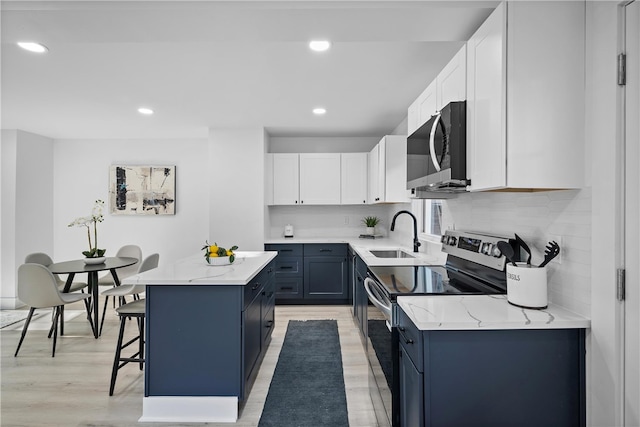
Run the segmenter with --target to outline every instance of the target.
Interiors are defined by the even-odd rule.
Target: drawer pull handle
[[[332,249],[320,249],[320,252],[332,252]]]
[[[405,331],[405,328],[401,326],[397,328],[399,329],[399,330],[403,332]]]
[[[265,328],[269,328],[273,325],[273,321],[268,321],[265,326]]]
[[[280,269],[282,270],[289,269],[293,269],[293,266],[281,266]]]
[[[254,291],[252,290],[257,290],[261,285],[260,283],[256,283],[256,285],[252,287],[253,288],[250,290]]]
[[[414,341],[410,339],[406,339],[405,342],[407,344],[413,344],[414,342]]]
[[[280,249],[280,252],[291,252],[294,250],[290,249]]]
[[[279,288],[281,289],[279,290],[293,290],[293,287],[289,286],[284,286]]]

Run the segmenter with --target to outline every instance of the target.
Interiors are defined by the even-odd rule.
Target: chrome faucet
[[[401,214],[405,213],[411,216],[413,220],[413,229],[414,233],[413,244],[413,252],[418,252],[418,249],[421,244],[418,239],[417,224],[417,220],[415,216],[409,211],[405,210],[401,210],[395,214],[392,220],[390,230],[394,232],[396,218]]]

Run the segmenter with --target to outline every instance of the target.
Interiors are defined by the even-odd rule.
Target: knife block
[[[546,308],[548,304],[547,287],[547,267],[528,266],[526,263],[520,262],[513,266],[511,263],[507,264],[506,274],[507,278],[507,299],[510,304],[523,308],[538,309]]]

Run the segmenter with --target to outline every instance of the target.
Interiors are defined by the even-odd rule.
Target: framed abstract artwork
[[[116,215],[175,215],[175,166],[149,166],[127,165],[113,165],[110,167],[109,190],[110,213]]]

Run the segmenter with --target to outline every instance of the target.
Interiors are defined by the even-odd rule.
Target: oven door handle
[[[380,289],[380,285],[371,278],[367,277],[364,281],[364,287],[369,299],[377,308],[381,310],[387,319],[391,319],[391,304],[384,295],[384,292]],[[386,302],[383,300],[387,300]]]
[[[441,172],[441,166],[438,161],[436,152],[435,151],[435,137],[436,129],[441,118],[441,114],[440,112],[436,115],[431,129],[429,142],[430,154],[431,160],[437,172]]]

